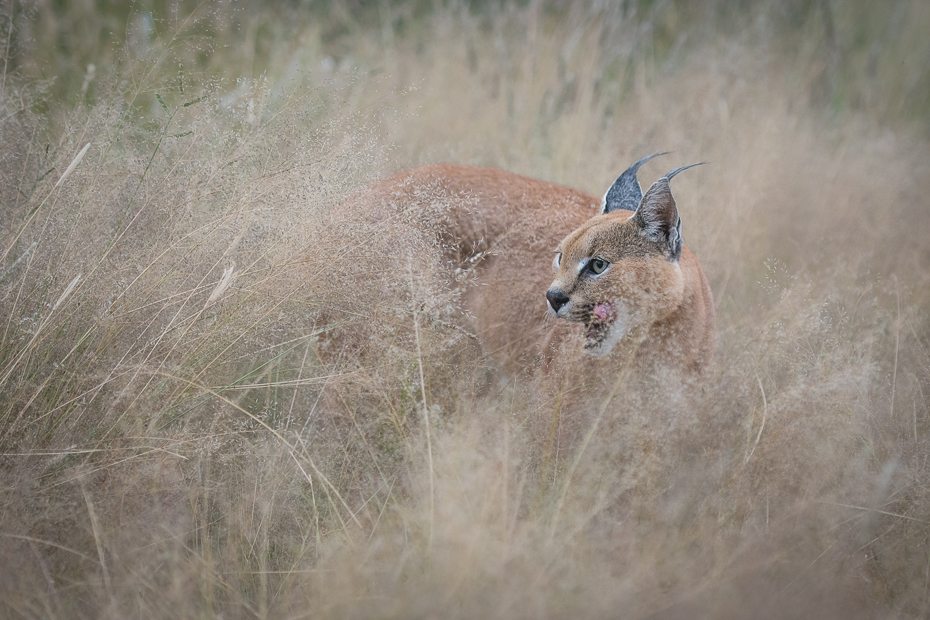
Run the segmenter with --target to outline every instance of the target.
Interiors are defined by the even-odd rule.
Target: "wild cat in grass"
[[[596,393],[595,384],[610,385],[619,381],[652,385],[650,391],[672,392],[682,385],[697,385],[711,359],[716,339],[713,297],[700,263],[683,242],[681,219],[668,182],[687,167],[674,169],[656,181],[644,195],[637,179],[638,168],[657,155],[650,155],[631,165],[600,199],[579,190],[494,169],[448,164],[429,165],[394,175],[351,197],[338,212],[343,222],[365,220],[378,233],[367,236],[370,252],[385,254],[394,273],[415,274],[431,291],[418,306],[421,319],[471,336],[471,349],[478,342],[481,353],[505,376],[534,375],[553,385],[552,377],[580,378]],[[365,303],[396,306],[398,295],[373,282],[366,286]],[[371,347],[371,321],[363,328],[334,338],[330,346],[353,342],[359,347]]]
[[[405,213],[413,216],[405,224],[432,231],[439,240],[445,264],[462,290],[463,325],[474,333],[484,349],[506,371],[519,372],[579,351],[608,364],[630,364],[641,371],[663,374],[671,372],[687,380],[701,375],[712,355],[715,342],[715,317],[711,290],[699,262],[683,242],[681,219],[668,182],[688,166],[673,170],[655,182],[644,195],[636,176],[640,167],[656,154],[633,163],[599,200],[583,191],[494,169],[447,164],[429,165],[394,175],[363,192],[354,202],[379,213]]]

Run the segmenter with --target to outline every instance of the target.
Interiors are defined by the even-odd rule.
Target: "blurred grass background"
[[[186,65],[187,72],[230,80],[267,78],[275,83],[295,71],[319,71],[320,67],[293,63],[312,59],[379,73],[392,68],[376,50],[389,54],[409,50],[426,56],[437,18],[465,12],[474,28],[484,32],[503,26],[501,17],[525,13],[542,36],[566,25],[583,28],[583,18],[622,16],[630,32],[600,32],[602,46],[615,48],[598,59],[596,80],[605,94],[628,96],[636,69],[672,68],[702,46],[741,43],[769,55],[768,61],[783,64],[809,89],[816,108],[835,119],[857,111],[896,126],[914,124],[924,131],[930,103],[930,79],[925,68],[930,59],[923,31],[927,10],[918,3],[829,2],[825,0],[793,0],[775,4],[739,1],[548,2],[476,2],[444,3],[431,0],[383,0],[376,2],[306,2],[239,4],[184,2],[71,2],[9,3],[6,7],[7,42],[6,72],[51,82],[49,95],[56,101],[96,103],[94,81],[86,76],[90,64],[103,76],[114,75],[131,60],[171,48],[171,61]],[[563,42],[563,60],[569,59],[582,33],[575,30],[573,38]],[[522,46],[519,36],[511,45]],[[475,63],[477,50],[469,50]]]
[[[926,395],[930,389],[930,114],[930,5],[923,1],[649,2],[25,2],[0,3],[0,307],[0,604],[8,617],[926,617],[930,606],[930,425]],[[708,159],[712,164],[675,181],[685,239],[707,270],[718,308],[719,358],[703,394],[671,428],[640,421],[620,405],[587,450],[554,452],[527,430],[557,407],[516,378],[489,384],[493,362],[468,358],[460,338],[434,321],[412,340],[411,326],[439,295],[429,277],[388,270],[402,242],[341,205],[350,193],[398,170],[440,160],[492,166],[601,193],[628,163],[649,152],[676,151],[642,171],[644,184],[674,165]],[[355,337],[350,348],[326,350],[333,330]]]

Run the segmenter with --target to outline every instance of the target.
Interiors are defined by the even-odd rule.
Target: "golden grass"
[[[832,42],[823,40],[822,4],[743,8],[728,18],[726,2],[603,10],[588,4],[423,7],[387,1],[368,14],[335,3],[329,12],[261,11],[250,20],[209,5],[161,23],[144,41],[137,32],[70,95],[50,96],[24,37],[0,91],[0,239],[0,567],[0,604],[6,617],[925,617],[930,606],[927,391],[930,387],[930,208],[930,154],[919,110],[925,77],[911,70],[927,53],[914,42],[930,20],[922,3],[903,3],[888,16],[854,3],[831,13]],[[442,322],[457,300],[439,293],[437,264],[398,267],[398,256],[426,256],[433,240],[403,246],[377,219],[337,208],[353,191],[397,170],[436,160],[491,165],[600,193],[630,161],[665,148],[676,152],[643,168],[644,183],[682,163],[712,162],[675,180],[686,242],[700,258],[714,290],[720,334],[717,358],[703,394],[669,421],[642,416],[614,398],[601,416],[562,421],[556,410],[576,386],[549,399],[475,355],[475,342]],[[34,32],[58,14],[12,6],[16,33]],[[552,441],[551,421],[581,427],[575,442]],[[252,64],[243,69],[243,46],[223,48],[234,37],[254,43]],[[75,23],[93,22],[77,7]]]

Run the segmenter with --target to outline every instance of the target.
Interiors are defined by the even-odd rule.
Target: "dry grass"
[[[930,387],[930,146],[926,138],[928,9],[905,1],[887,15],[870,6],[786,3],[776,10],[707,2],[602,9],[579,3],[463,7],[392,3],[264,10],[249,18],[212,6],[171,6],[150,33],[143,9],[123,17],[125,38],[111,50],[84,45],[95,14],[75,6],[70,15],[8,1],[0,6],[6,46],[0,101],[0,606],[5,617],[774,617],[925,617],[930,609],[930,421],[926,396]],[[685,236],[711,280],[718,311],[718,358],[704,391],[668,428],[612,402],[608,415],[571,445],[551,445],[537,432],[558,405],[474,355],[474,343],[422,309],[455,310],[455,297],[440,297],[439,263],[406,265],[398,258],[431,256],[429,238],[403,245],[373,218],[339,207],[351,192],[399,169],[437,160],[489,165],[600,192],[629,161],[659,149],[673,149],[675,159],[643,169],[644,183],[680,162],[713,162],[675,181]],[[93,74],[45,82],[57,66],[49,31],[79,56],[101,54]]]

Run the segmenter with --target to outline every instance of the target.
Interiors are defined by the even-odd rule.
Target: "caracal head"
[[[671,178],[689,166],[673,170],[653,184],[644,196],[636,178],[638,167],[656,155],[652,155],[637,162],[620,176],[604,197],[602,212],[571,233],[559,244],[554,261],[555,279],[546,294],[548,309],[554,316],[586,325],[584,350],[594,356],[608,355],[623,338],[668,316],[681,305],[684,294],[684,278],[678,263],[682,250],[681,221],[668,183]]]

